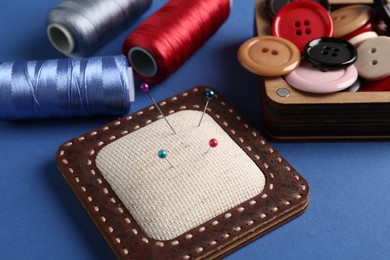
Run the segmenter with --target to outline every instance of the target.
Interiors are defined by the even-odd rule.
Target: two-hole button
[[[377,37],[368,39],[364,42],[357,48],[358,58],[356,62],[356,66],[358,70],[360,76],[366,79],[371,80],[379,80],[390,76],[390,68],[389,64],[390,56],[390,37],[384,36]]]
[[[292,71],[299,65],[301,57],[298,48],[291,42],[285,39],[272,36],[260,36],[248,40],[241,45],[238,51],[238,60],[246,69],[255,74],[262,76],[279,76],[284,75]]]

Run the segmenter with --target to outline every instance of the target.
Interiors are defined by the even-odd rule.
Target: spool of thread
[[[83,116],[104,115],[122,115],[128,113],[130,108],[130,101],[134,101],[134,88],[132,72],[124,55],[114,56],[74,59],[61,59],[41,61],[13,62],[4,62],[0,64],[0,119],[6,120]]]
[[[171,0],[155,13],[139,25],[125,40],[123,46],[123,53],[128,57],[129,61],[135,72],[143,81],[150,83],[157,83],[164,80],[174,72],[198,49],[216,32],[229,16],[231,5],[231,0],[199,0],[195,1],[183,0]]]
[[[106,41],[125,28],[133,20],[141,15],[151,6],[152,0],[65,0],[53,8],[49,13],[47,19],[47,33],[50,41],[57,50],[69,57],[84,57],[93,52]]]

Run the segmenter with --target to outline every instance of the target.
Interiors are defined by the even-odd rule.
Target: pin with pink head
[[[141,91],[145,92],[149,92],[149,85],[146,83],[141,83],[140,86]]]
[[[218,140],[214,138],[213,138],[209,140],[209,147],[205,154],[205,155],[209,152],[211,148],[214,148],[218,146]]]
[[[140,86],[141,91],[146,92],[158,110],[161,115],[164,119],[168,125],[174,133],[175,135],[176,133],[176,132],[171,125],[167,119],[158,105],[155,100],[152,96],[149,91],[149,85],[146,83],[141,83]]]

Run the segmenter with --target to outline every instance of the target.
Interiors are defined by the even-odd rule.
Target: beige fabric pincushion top
[[[261,193],[265,185],[265,176],[257,166],[246,154],[210,116],[205,113],[201,126],[197,127],[202,112],[189,110],[184,110],[166,117],[177,133],[176,136],[163,119],[158,120],[127,135],[105,146],[97,155],[96,164],[99,170],[142,229],[149,237],[159,240],[170,240]],[[208,141],[215,137],[218,141],[218,147],[209,149]],[[161,149],[165,149],[168,153],[167,159],[161,159],[156,154]],[[169,159],[174,168],[165,160]]]

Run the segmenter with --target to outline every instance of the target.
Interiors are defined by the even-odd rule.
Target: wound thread
[[[171,0],[155,13],[139,25],[125,40],[123,46],[123,54],[128,57],[129,61],[135,72],[143,81],[150,83],[157,83],[163,81],[175,71],[198,49],[216,32],[229,16],[231,4],[231,0],[199,0],[195,1],[181,0]]]
[[[5,120],[29,119],[62,117],[105,115],[122,115],[128,113],[130,109],[130,102],[134,97],[134,89],[132,72],[128,65],[126,57],[120,55],[114,56],[74,59],[60,59],[41,61],[28,61],[6,62],[0,64],[0,119]]]
[[[142,14],[151,6],[152,0],[65,0],[50,11],[47,18],[47,32],[49,39],[54,47],[63,54],[69,57],[84,57],[93,52],[105,42],[124,29],[129,23]]]

